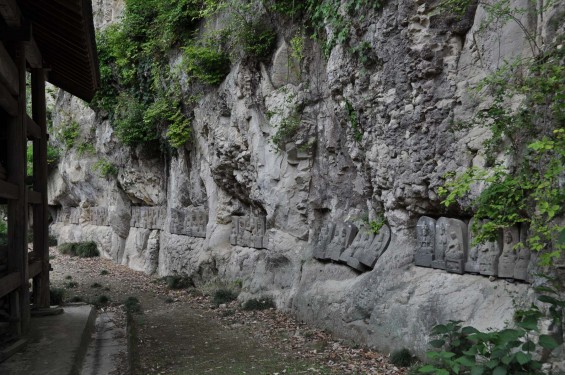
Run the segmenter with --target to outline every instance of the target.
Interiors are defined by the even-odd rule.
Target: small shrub
[[[251,299],[245,302],[242,306],[243,310],[249,311],[260,310],[264,310],[272,308],[276,308],[276,306],[274,302],[271,297],[265,297],[267,298],[259,299]]]
[[[167,297],[164,302],[168,304],[175,302],[173,301],[175,300],[171,297]]]
[[[144,121],[146,106],[134,97],[123,93],[118,98],[118,103],[115,109],[115,117],[114,126],[118,139],[126,145],[133,146],[159,139],[159,134],[153,123]]]
[[[68,300],[70,301],[68,302],[74,302],[74,303],[78,302],[82,302],[84,301],[82,297],[78,296],[74,296]]]
[[[77,121],[71,121],[63,125],[59,133],[61,140],[65,146],[66,150],[73,148],[76,140],[80,133],[80,127]]]
[[[178,275],[172,275],[174,276],[169,276],[165,277],[165,281],[169,289],[185,289],[193,285],[189,278]]]
[[[48,246],[53,247],[51,246],[56,246],[58,245],[58,241],[56,237],[53,235],[49,235],[48,238]]]
[[[392,364],[398,367],[409,367],[414,363],[415,359],[414,357],[408,349],[404,348],[393,352],[390,357],[390,360]]]
[[[237,299],[238,295],[234,291],[227,289],[219,289],[214,293],[213,297],[213,301],[212,301],[214,305],[218,306],[222,304],[228,303]]]
[[[198,44],[194,43],[184,48],[184,64],[186,72],[190,78],[198,80],[211,85],[217,85],[221,83],[228,74],[230,70],[230,61],[229,56],[218,49],[205,43]]]
[[[78,285],[78,283],[73,281],[68,281],[70,282],[65,283],[65,287],[68,288],[76,288]]]
[[[84,142],[79,145],[78,144],[77,151],[78,155],[81,156],[88,154],[94,154],[96,151],[94,145],[90,142]]]
[[[110,273],[106,270],[104,269],[100,271],[100,275],[107,275]]]
[[[76,253],[75,246],[76,248],[76,243],[64,243],[60,245],[59,244],[58,249],[61,254],[68,255],[75,255]]]
[[[93,169],[98,172],[99,176],[107,178],[113,176],[117,176],[119,171],[117,167],[112,163],[106,160],[102,159],[100,159],[94,164]]]
[[[287,142],[291,141],[298,131],[301,123],[301,116],[295,113],[283,119],[280,123],[275,134],[272,136],[271,141],[276,147],[279,150],[284,151]]]
[[[99,295],[94,302],[94,304],[96,307],[100,307],[105,305],[109,303],[110,302],[110,298],[108,296],[104,295]]]
[[[67,280],[72,280],[72,276],[70,275],[66,275],[65,278]]]
[[[65,290],[62,288],[52,288],[54,287],[50,288],[50,304],[53,305],[61,305],[64,303],[65,295]]]
[[[100,255],[99,251],[98,251],[96,243],[92,241],[87,242],[69,243],[65,243],[58,246],[59,252],[62,254],[81,257],[85,258],[92,257],[96,257]]]
[[[124,307],[126,311],[127,312],[131,314],[135,313],[137,314],[142,312],[140,303],[138,299],[136,297],[130,296],[124,302]]]
[[[101,288],[102,286],[102,285],[96,282],[92,284],[91,283],[91,288]]]
[[[259,61],[263,61],[270,57],[271,54],[276,46],[277,33],[269,25],[262,23],[244,23],[242,28],[238,32],[239,43],[243,50],[245,56]]]

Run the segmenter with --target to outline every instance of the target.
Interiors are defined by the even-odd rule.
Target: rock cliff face
[[[106,257],[137,270],[162,276],[177,274],[189,275],[197,285],[217,278],[242,281],[244,292],[240,298],[272,295],[277,306],[353,340],[387,350],[408,347],[422,354],[427,348],[431,326],[452,319],[480,328],[500,328],[511,319],[516,305],[528,304],[532,297],[529,285],[469,273],[461,274],[414,266],[414,256],[423,239],[416,226],[421,216],[457,218],[464,224],[453,237],[457,249],[468,249],[466,227],[470,217],[458,211],[445,211],[436,192],[447,172],[485,164],[482,142],[488,135],[483,128],[452,130],[453,119],[469,119],[488,98],[477,99],[467,89],[512,56],[530,54],[527,40],[516,23],[507,23],[495,33],[477,33],[487,15],[480,5],[459,20],[435,14],[427,1],[391,1],[361,21],[356,38],[366,43],[369,63],[363,64],[338,44],[325,59],[318,44],[307,39],[302,63],[291,59],[287,35],[281,32],[271,61],[256,68],[237,63],[219,87],[206,91],[195,108],[192,141],[170,158],[141,147],[132,149],[117,142],[111,123],[65,92],[59,92],[54,113],[54,132],[74,120],[80,125],[76,142],[95,146],[89,151],[71,148],[65,152],[56,171],[51,175],[49,200],[54,219],[51,229],[61,242],[95,240]],[[528,29],[544,33],[549,41],[563,32],[554,18],[564,10],[558,1],[543,20],[532,17],[523,20]],[[115,21],[123,6],[120,1],[98,0],[93,2],[98,28]],[[272,142],[272,138],[298,107],[301,111],[297,133],[280,151]],[[382,213],[386,219],[390,240],[362,238],[368,221],[377,221]],[[117,175],[100,176],[101,159],[117,165]],[[351,250],[340,260],[342,253],[353,241],[360,250]],[[379,253],[357,256],[378,247]]]

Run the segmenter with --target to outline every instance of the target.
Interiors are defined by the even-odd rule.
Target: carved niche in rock
[[[472,227],[475,219],[471,219],[468,226],[468,249],[469,247],[467,258],[465,265],[465,272],[470,273],[477,274],[480,272],[479,261],[480,245],[473,245],[473,238]]]
[[[509,228],[504,228],[502,232],[502,252],[499,259],[498,266],[498,277],[505,278],[514,278],[514,270],[516,266],[517,256],[515,248],[519,240],[519,231],[517,227],[514,226]]]
[[[131,212],[130,227],[142,228],[147,229],[163,229],[163,226],[166,214],[166,210],[164,207],[154,206],[131,206]]]
[[[100,226],[109,226],[109,222],[108,211],[107,207],[93,207],[91,208],[90,209],[90,220],[93,225]]]
[[[359,227],[358,232],[350,246],[346,248],[341,255],[339,259],[340,262],[345,263],[352,268],[361,271],[366,271],[367,269],[357,258],[357,254],[362,254],[365,249],[370,249],[372,242],[374,238],[374,234],[365,226],[363,225]]]
[[[335,224],[329,223],[321,227],[321,229],[318,238],[314,245],[313,252],[313,257],[320,260],[326,259],[326,253],[327,247],[331,241],[333,237],[335,229]]]
[[[57,213],[57,215],[56,222],[61,223],[69,223],[69,221],[71,213],[71,209],[67,207],[59,209]]]
[[[383,225],[378,232],[374,237],[370,245],[364,248],[360,253],[356,253],[355,256],[363,265],[372,269],[375,265],[377,261],[384,252],[387,249],[391,239],[391,233],[390,229],[387,225]]]
[[[498,273],[498,264],[500,253],[500,247],[498,242],[487,242],[482,244],[478,245],[478,249],[479,273],[486,276],[496,276]]]
[[[520,227],[520,241],[522,244],[518,250],[516,255],[517,257],[514,272],[513,278],[519,280],[525,281],[529,281],[529,275],[528,270],[531,258],[531,252],[527,245],[528,232],[529,230],[528,225],[523,223]]]
[[[465,269],[465,264],[467,256],[467,226],[463,221],[456,219],[446,219],[447,226],[446,227],[448,235],[447,247],[445,251],[445,269],[449,272],[463,274]]]
[[[329,244],[327,248],[326,255],[326,259],[330,259],[334,261],[339,261],[341,255],[345,250],[353,241],[358,231],[357,227],[350,223],[344,223],[334,234],[332,240]]]
[[[170,212],[170,218],[169,231],[173,234],[202,238],[206,238],[206,230],[208,219],[208,215],[206,210],[201,208],[173,208]]]
[[[232,232],[230,236],[230,243],[233,245],[262,249],[267,247],[266,230],[266,216],[232,216]]]
[[[76,207],[74,207],[70,209],[69,222],[71,224],[79,224],[80,222],[81,213],[81,209]]]
[[[423,216],[418,220],[416,229],[417,231],[417,235],[418,247],[417,247],[414,259],[416,265],[423,267],[431,267],[434,255],[435,239],[435,220],[429,217]]]
[[[432,264],[432,268],[441,269],[445,269],[445,255],[447,248],[449,240],[448,228],[448,219],[443,217],[437,220],[436,225],[435,238],[434,253]]]

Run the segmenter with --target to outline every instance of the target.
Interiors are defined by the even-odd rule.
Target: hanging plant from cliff
[[[489,219],[483,223],[475,221],[476,240],[483,241],[495,239],[500,229],[520,223],[527,223],[529,227],[529,237],[526,243],[521,245],[542,253],[540,257],[541,264],[548,265],[560,257],[565,248],[565,227],[556,219],[565,213],[565,191],[562,180],[565,173],[565,51],[554,46],[536,58],[525,58],[506,64],[478,85],[478,89],[482,94],[486,91],[491,93],[495,99],[491,106],[481,112],[466,126],[487,126],[491,132],[491,138],[486,141],[487,161],[494,162],[497,154],[510,156],[514,164],[490,167],[485,169],[471,168],[456,176],[448,177],[447,183],[438,192],[446,198],[443,202],[446,206],[468,200],[473,187],[480,183],[486,187],[470,204],[478,219]],[[521,103],[516,109],[511,103]],[[512,74],[516,71],[522,71],[521,75]]]
[[[114,129],[119,140],[126,145],[133,146],[147,142],[153,141],[159,139],[159,134],[153,121],[146,121],[145,114],[145,105],[141,103],[134,97],[123,92],[118,98],[118,104],[115,109]]]

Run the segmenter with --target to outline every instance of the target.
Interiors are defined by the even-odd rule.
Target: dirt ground
[[[406,370],[390,364],[387,357],[365,348],[350,346],[327,333],[300,323],[287,314],[273,309],[247,311],[242,309],[238,300],[217,305],[212,303],[213,285],[200,290],[193,288],[170,290],[165,281],[115,264],[109,260],[98,258],[87,259],[62,255],[53,247],[51,253],[53,271],[51,275],[52,288],[64,289],[65,301],[83,301],[96,304],[99,313],[112,312],[117,325],[126,326],[126,317],[123,304],[128,297],[135,297],[140,301],[141,312],[132,314],[135,329],[131,339],[133,350],[129,358],[134,374],[231,374],[407,374]],[[114,358],[118,366],[112,375],[126,375],[128,367],[128,357],[125,352]]]

